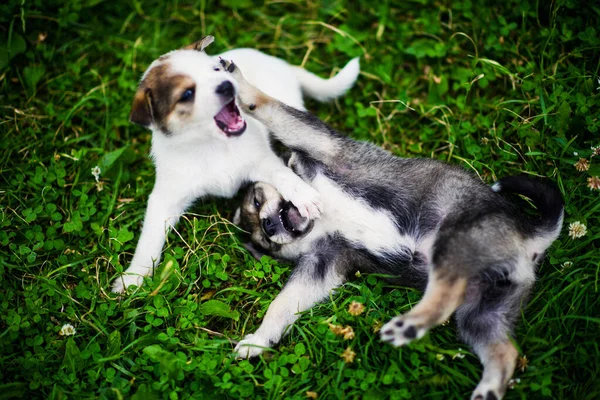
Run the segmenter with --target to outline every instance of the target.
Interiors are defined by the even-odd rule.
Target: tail
[[[562,226],[564,210],[564,203],[560,192],[557,186],[553,182],[545,181],[524,175],[512,176],[503,178],[496,182],[491,188],[496,192],[515,193],[531,199],[540,212],[539,219],[532,221],[537,232],[542,235],[553,241],[558,237]]]
[[[344,68],[333,77],[329,79],[323,79],[308,71],[300,67],[294,67],[294,72],[301,85],[302,90],[305,95],[319,101],[324,102],[332,100],[342,95],[354,85],[360,71],[359,59],[358,57],[349,61]]]

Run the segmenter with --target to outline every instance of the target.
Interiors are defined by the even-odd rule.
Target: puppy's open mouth
[[[228,137],[233,136],[239,136],[246,130],[246,123],[240,114],[238,107],[235,103],[235,99],[233,99],[225,105],[214,117],[216,124]]]
[[[296,207],[294,207],[291,203],[287,202],[283,206],[279,211],[279,217],[281,224],[287,232],[294,233],[299,233],[302,229],[301,227],[304,221],[304,219],[299,213]]]

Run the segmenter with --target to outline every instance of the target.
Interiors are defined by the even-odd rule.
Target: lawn
[[[155,172],[149,158],[150,132],[127,121],[138,78],[154,58],[211,34],[217,39],[207,51],[212,54],[236,47],[254,47],[329,77],[353,57],[361,56],[362,73],[355,87],[333,104],[307,103],[308,108],[338,129],[360,139],[372,141],[403,157],[435,157],[471,170],[487,183],[507,175],[525,173],[557,181],[566,202],[565,227],[541,266],[530,302],[524,307],[515,340],[520,351],[519,366],[506,398],[600,399],[600,190],[600,83],[600,5],[572,0],[530,1],[276,1],[224,0],[218,5],[210,1],[44,1],[8,0],[0,6],[0,398],[33,398],[306,399],[463,399],[468,397],[482,375],[479,360],[457,338],[453,321],[403,349],[395,349],[379,342],[376,331],[381,324],[415,304],[422,294],[409,288],[393,286],[378,277],[362,273],[323,303],[304,314],[272,352],[255,360],[236,360],[232,353],[234,342],[257,328],[267,308],[291,272],[291,265],[266,258],[256,262],[243,247],[238,230],[229,222],[238,200],[205,199],[194,206],[170,235],[157,273],[140,288],[119,299],[109,291],[111,283],[131,261]],[[364,313],[353,317],[347,309],[354,300],[365,305]],[[329,324],[352,328],[354,335],[336,336]],[[585,232],[568,229],[575,221],[587,226]],[[66,323],[74,326],[74,333],[60,330]]]

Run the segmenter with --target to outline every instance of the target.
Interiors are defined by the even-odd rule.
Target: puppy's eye
[[[260,208],[261,203],[258,201],[256,197],[254,199],[254,205],[256,208]]]
[[[194,95],[194,90],[192,89],[186,89],[188,90],[184,91],[180,98],[179,102],[184,102],[188,101],[192,99]]]

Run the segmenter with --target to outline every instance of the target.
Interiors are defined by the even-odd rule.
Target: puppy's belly
[[[312,181],[313,187],[320,193],[323,204],[323,219],[320,225],[326,233],[339,232],[350,242],[375,254],[383,255],[392,253],[407,252],[415,252],[416,244],[414,238],[400,233],[392,216],[388,211],[374,208],[362,199],[353,197],[344,191],[333,181],[324,176],[319,174]]]

